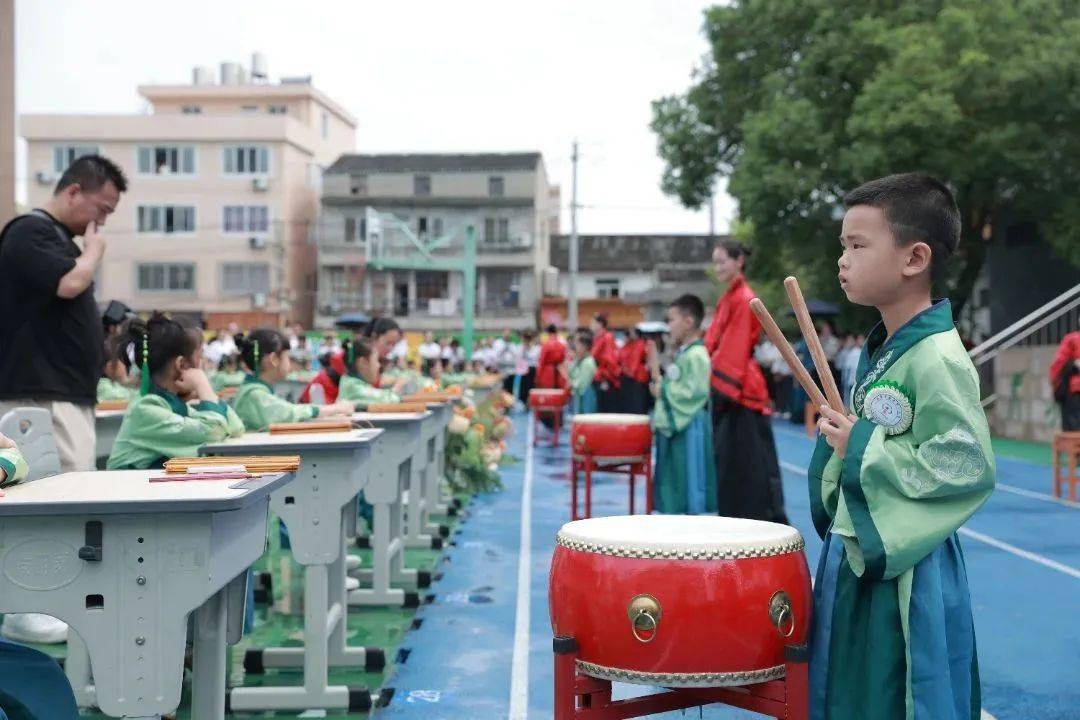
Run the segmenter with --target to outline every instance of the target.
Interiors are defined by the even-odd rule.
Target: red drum
[[[567,523],[559,532],[550,574],[549,605],[553,634],[577,640],[577,672],[606,680],[677,688],[749,685],[777,679],[785,675],[784,646],[804,644],[811,614],[811,584],[801,536],[793,527],[773,523],[721,517],[652,515],[596,518]]]
[[[638,462],[645,458],[651,457],[652,435],[649,416],[628,414],[581,414],[573,417],[571,431],[571,447],[575,458],[591,456],[598,465],[608,462]]]
[[[528,398],[528,405],[530,408],[543,410],[556,410],[565,407],[568,403],[570,395],[565,389],[531,389]]]

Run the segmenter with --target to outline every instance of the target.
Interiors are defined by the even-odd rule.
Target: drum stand
[[[550,414],[553,419],[553,426],[551,447],[557,447],[559,443],[559,437],[561,429],[561,423],[564,411],[565,405],[561,405],[557,407],[532,407],[533,437],[533,446],[536,447],[539,443],[539,430],[541,414]]]
[[[650,455],[632,458],[608,458],[586,454],[581,455],[573,454],[571,465],[572,520],[592,517],[591,509],[592,501],[592,472],[597,471],[629,475],[629,514],[635,514],[635,479],[637,475],[644,475],[646,482],[646,514],[651,514],[653,510],[653,469]],[[584,472],[585,488],[584,516],[578,514],[578,472]]]
[[[678,688],[655,694],[612,702],[611,682],[577,673],[578,646],[574,637],[556,637],[553,642],[554,656],[554,720],[620,720],[717,703],[729,705],[783,720],[808,720],[808,649],[805,644],[785,647],[785,678],[746,686],[710,688]]]

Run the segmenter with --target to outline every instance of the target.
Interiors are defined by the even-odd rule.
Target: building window
[[[65,146],[54,146],[53,150],[54,168],[54,172],[61,174],[77,159],[82,156],[99,154],[99,147],[92,145],[67,145]]]
[[[417,309],[426,310],[430,307],[430,300],[439,300],[447,298],[449,293],[449,273],[434,271],[417,271],[415,276],[416,290],[416,299]]]
[[[430,175],[414,175],[414,195],[419,197],[430,196],[431,194],[431,179]]]
[[[265,263],[222,263],[221,268],[221,293],[227,295],[243,295],[259,293],[265,294],[269,292],[269,266]]]
[[[137,210],[137,229],[139,233],[162,233],[166,234],[179,233],[191,233],[195,231],[195,206],[165,205],[138,205]]]
[[[223,210],[223,228],[225,233],[267,233],[269,229],[269,207],[264,205],[226,205]]]
[[[329,138],[329,115],[324,110],[321,114],[321,134],[324,139]]]
[[[596,292],[598,298],[613,299],[620,297],[620,280],[617,278],[598,278],[596,281]]]
[[[269,173],[269,151],[266,146],[258,145],[231,145],[224,148],[224,170],[226,174],[243,175],[264,174]]]
[[[485,218],[484,225],[484,243],[491,245],[508,245],[510,241],[509,230],[509,220],[505,218]]]
[[[485,273],[485,287],[484,306],[491,308],[519,308],[520,282],[520,272],[507,270],[493,270]]]
[[[137,278],[138,290],[144,292],[194,292],[195,263],[140,263],[137,267]]]
[[[139,146],[137,150],[137,163],[139,175],[195,175],[195,148],[191,146],[169,146]]]
[[[350,191],[352,195],[368,195],[368,178],[366,174],[350,175]]]
[[[417,216],[417,236],[422,238],[427,236],[428,232],[428,218],[425,216]]]
[[[267,109],[269,114],[274,115],[283,115],[287,114],[287,105],[269,105]]]
[[[432,234],[434,238],[442,237],[444,230],[443,223],[443,219],[440,217],[435,217],[432,221]]]
[[[195,105],[183,105],[181,109],[182,114],[190,115],[194,115],[201,114],[202,110],[201,106]]]
[[[504,196],[504,178],[500,176],[492,176],[488,178],[488,193],[490,197],[496,198],[500,198]]]

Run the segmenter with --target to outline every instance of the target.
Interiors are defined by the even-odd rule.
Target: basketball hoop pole
[[[471,224],[466,227],[463,264],[462,268],[464,285],[463,294],[463,343],[466,361],[471,361],[472,357],[474,338],[474,318],[476,299],[476,243],[474,226]]]

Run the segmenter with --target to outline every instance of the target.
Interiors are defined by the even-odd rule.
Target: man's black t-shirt
[[[96,401],[96,386],[102,370],[104,350],[103,328],[94,296],[93,284],[75,298],[64,299],[57,296],[58,283],[74,266],[81,252],[67,228],[42,210],[12,220],[0,233],[0,399],[23,399],[65,401],[83,405],[93,405]]]

